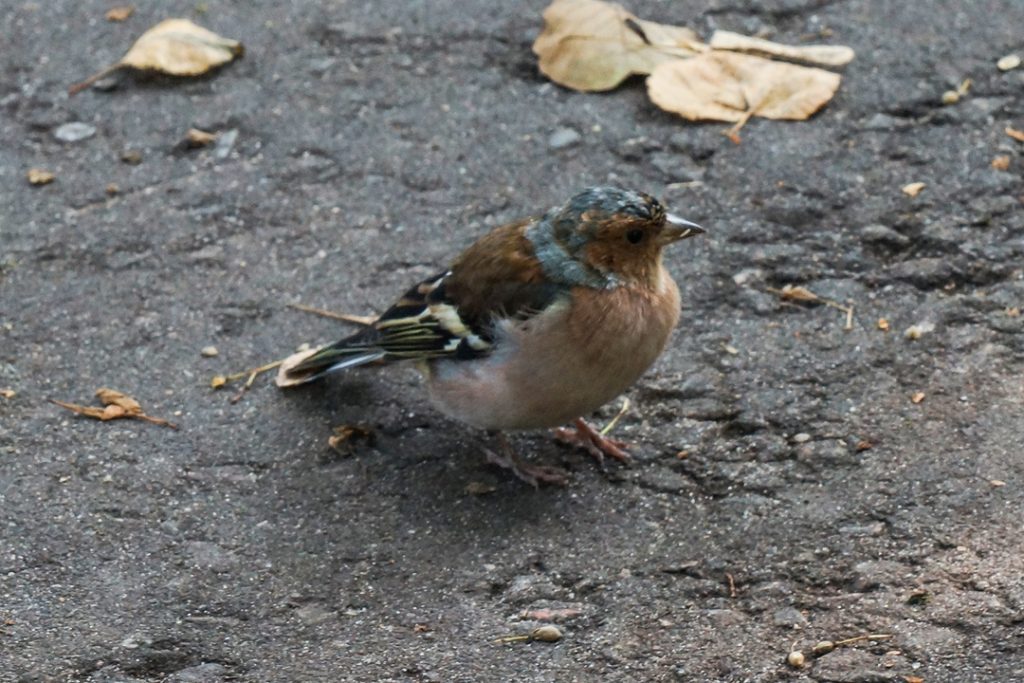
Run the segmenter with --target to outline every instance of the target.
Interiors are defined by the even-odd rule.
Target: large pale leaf
[[[186,19],[166,19],[142,34],[123,57],[117,62],[69,89],[69,94],[74,94],[115,70],[126,67],[149,71],[155,71],[178,76],[193,76],[200,75],[243,54],[244,49],[240,42],[226,38],[199,26]]]
[[[836,91],[841,80],[839,75],[825,70],[795,65],[732,52],[716,51],[683,60],[674,60],[658,65],[647,80],[648,94],[657,106],[691,120],[712,120],[732,122],[743,122],[753,115],[775,119],[805,120],[829,101]]]
[[[545,28],[533,45],[533,51],[538,55],[541,72],[557,83],[579,91],[602,91],[614,88],[630,75],[651,73],[658,65],[666,61],[694,55],[706,48],[689,28],[658,24],[638,19],[619,5],[595,0],[555,0],[544,12]]]

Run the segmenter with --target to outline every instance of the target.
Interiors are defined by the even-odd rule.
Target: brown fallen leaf
[[[991,162],[991,167],[996,170],[1005,171],[1009,169],[1011,160],[1010,155],[996,155]]]
[[[880,318],[877,322],[877,328],[882,331],[887,331],[890,329],[890,325],[889,321],[885,318]]]
[[[697,54],[707,48],[691,29],[641,20],[619,5],[595,0],[555,0],[543,13],[545,27],[534,43],[532,50],[539,58],[539,68],[544,75],[563,86],[580,91],[603,91],[613,89],[630,75],[651,73],[658,64]]]
[[[101,408],[92,406],[87,406],[50,399],[52,403],[78,414],[103,421],[124,418],[134,418],[178,430],[178,426],[166,420],[145,414],[140,404],[133,398],[115,390],[107,388],[101,388],[96,391],[96,395],[105,406]]]
[[[867,440],[861,440],[856,443],[855,448],[855,452],[863,452],[872,449],[874,445],[873,443]]]
[[[913,182],[901,187],[901,192],[910,197],[916,197],[927,185],[923,182]]]
[[[522,620],[539,621],[552,621],[556,622],[565,621],[574,618],[583,614],[583,610],[576,608],[539,608],[537,609],[527,609],[518,614],[518,618]]]
[[[197,148],[206,146],[214,142],[217,138],[218,134],[205,131],[200,129],[190,128],[187,132],[184,140],[185,146],[193,148]]]
[[[27,178],[30,184],[39,186],[52,183],[56,176],[51,172],[37,168],[31,168],[27,173]]]
[[[134,6],[118,6],[110,9],[106,12],[105,17],[108,21],[115,22],[123,22],[133,15],[135,10]]]
[[[800,66],[732,52],[715,51],[684,60],[667,61],[658,65],[647,80],[649,98],[661,108],[690,120],[713,120],[738,123],[730,132],[732,136],[752,116],[779,119],[803,120],[809,117],[827,103],[838,89],[841,79],[839,75],[822,69]]]
[[[818,296],[806,288],[801,286],[795,286],[787,284],[780,291],[780,296],[783,300],[809,302],[817,302],[821,300]]]
[[[7,399],[11,399],[16,395],[16,391],[8,388],[0,389],[0,397]]]
[[[364,425],[343,425],[332,428],[333,434],[328,439],[328,447],[341,454],[350,454],[354,448],[352,441],[363,440],[372,446],[376,438],[372,428]]]
[[[915,404],[919,404],[924,401],[926,396],[924,392],[919,391],[914,393],[911,397],[911,402]]]
[[[708,44],[712,49],[749,53],[762,56],[773,57],[813,64],[836,67],[846,65],[856,57],[854,50],[846,46],[820,45],[792,46],[722,30],[715,30]]]
[[[475,496],[480,496],[495,492],[497,490],[494,485],[478,481],[470,481],[464,489],[467,494]]]
[[[1005,133],[1012,138],[1020,142],[1024,142],[1024,131],[1014,128],[1008,125],[1004,130]]]
[[[226,63],[243,54],[244,48],[240,42],[220,36],[185,19],[167,19],[143,33],[120,60],[81,82],[71,86],[68,92],[73,95],[113,72],[125,67],[146,71],[154,71],[177,76],[195,76],[203,74],[215,67]]]

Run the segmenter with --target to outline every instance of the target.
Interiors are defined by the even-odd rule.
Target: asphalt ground
[[[119,681],[742,681],[970,683],[1024,681],[1024,461],[1021,456],[1024,252],[1020,145],[1003,131],[1022,127],[1024,69],[1000,73],[995,60],[1022,48],[1022,2],[775,1],[633,2],[629,8],[644,18],[800,42],[813,35],[857,50],[835,99],[809,122],[750,121],[734,145],[716,124],[689,124],[650,105],[640,79],[603,95],[570,93],[539,76],[530,45],[540,29],[541,2],[169,2],[145,4],[123,24],[104,21],[107,2],[5,2],[0,16],[0,385],[0,469],[0,681]],[[709,233],[670,252],[668,263],[684,291],[683,319],[667,353],[628,394],[633,405],[615,433],[634,444],[635,463],[597,468],[587,454],[559,447],[545,434],[522,435],[516,443],[530,458],[570,469],[569,486],[535,490],[484,463],[477,435],[433,412],[412,369],[350,373],[306,390],[283,394],[264,377],[234,404],[237,386],[211,391],[210,377],[240,371],[347,332],[347,325],[289,308],[296,302],[349,313],[372,314],[493,225],[545,210],[584,186],[610,183],[649,191]],[[130,75],[68,99],[66,87],[118,58],[140,32],[169,16],[184,16],[246,44],[245,58],[197,80]],[[48,399],[89,403],[100,386],[119,388],[180,430],[127,420],[102,423],[66,413]],[[833,307],[782,301],[774,291],[789,283],[854,309],[852,328]],[[326,440],[339,425],[367,425],[376,437],[342,456]],[[546,623],[558,619],[559,642],[494,642]],[[221,134],[216,145],[191,150],[180,143],[191,126]],[[64,143],[56,131],[71,121],[96,128],[85,140]],[[893,637],[854,642],[813,658],[812,645],[870,634]],[[942,92],[973,81],[960,103],[942,105]],[[48,186],[28,185],[30,167],[56,174]],[[785,663],[793,647],[808,655],[801,670]],[[926,184],[914,198],[899,189],[912,181]],[[593,418],[605,422],[619,409],[613,403]]]

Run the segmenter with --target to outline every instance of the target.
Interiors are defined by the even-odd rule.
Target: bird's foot
[[[568,472],[558,467],[532,464],[524,461],[517,456],[505,437],[500,435],[501,453],[488,449],[484,450],[488,463],[509,470],[521,480],[529,484],[535,488],[539,488],[540,483],[564,486],[568,484],[569,478]]]
[[[581,417],[574,421],[575,428],[558,428],[554,433],[556,440],[569,445],[581,447],[597,459],[602,466],[606,455],[623,462],[631,461],[631,455],[624,448],[628,445],[622,441],[605,437],[584,421]]]

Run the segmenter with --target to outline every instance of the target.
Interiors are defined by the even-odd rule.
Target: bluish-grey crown
[[[630,215],[645,219],[653,219],[659,214],[664,214],[664,208],[655,198],[644,193],[612,186],[595,186],[582,190],[562,206],[551,209],[532,226],[526,233],[547,276],[555,281],[570,285],[585,285],[595,287],[610,287],[618,283],[614,275],[599,272],[582,262],[583,250],[601,223],[614,215]]]

